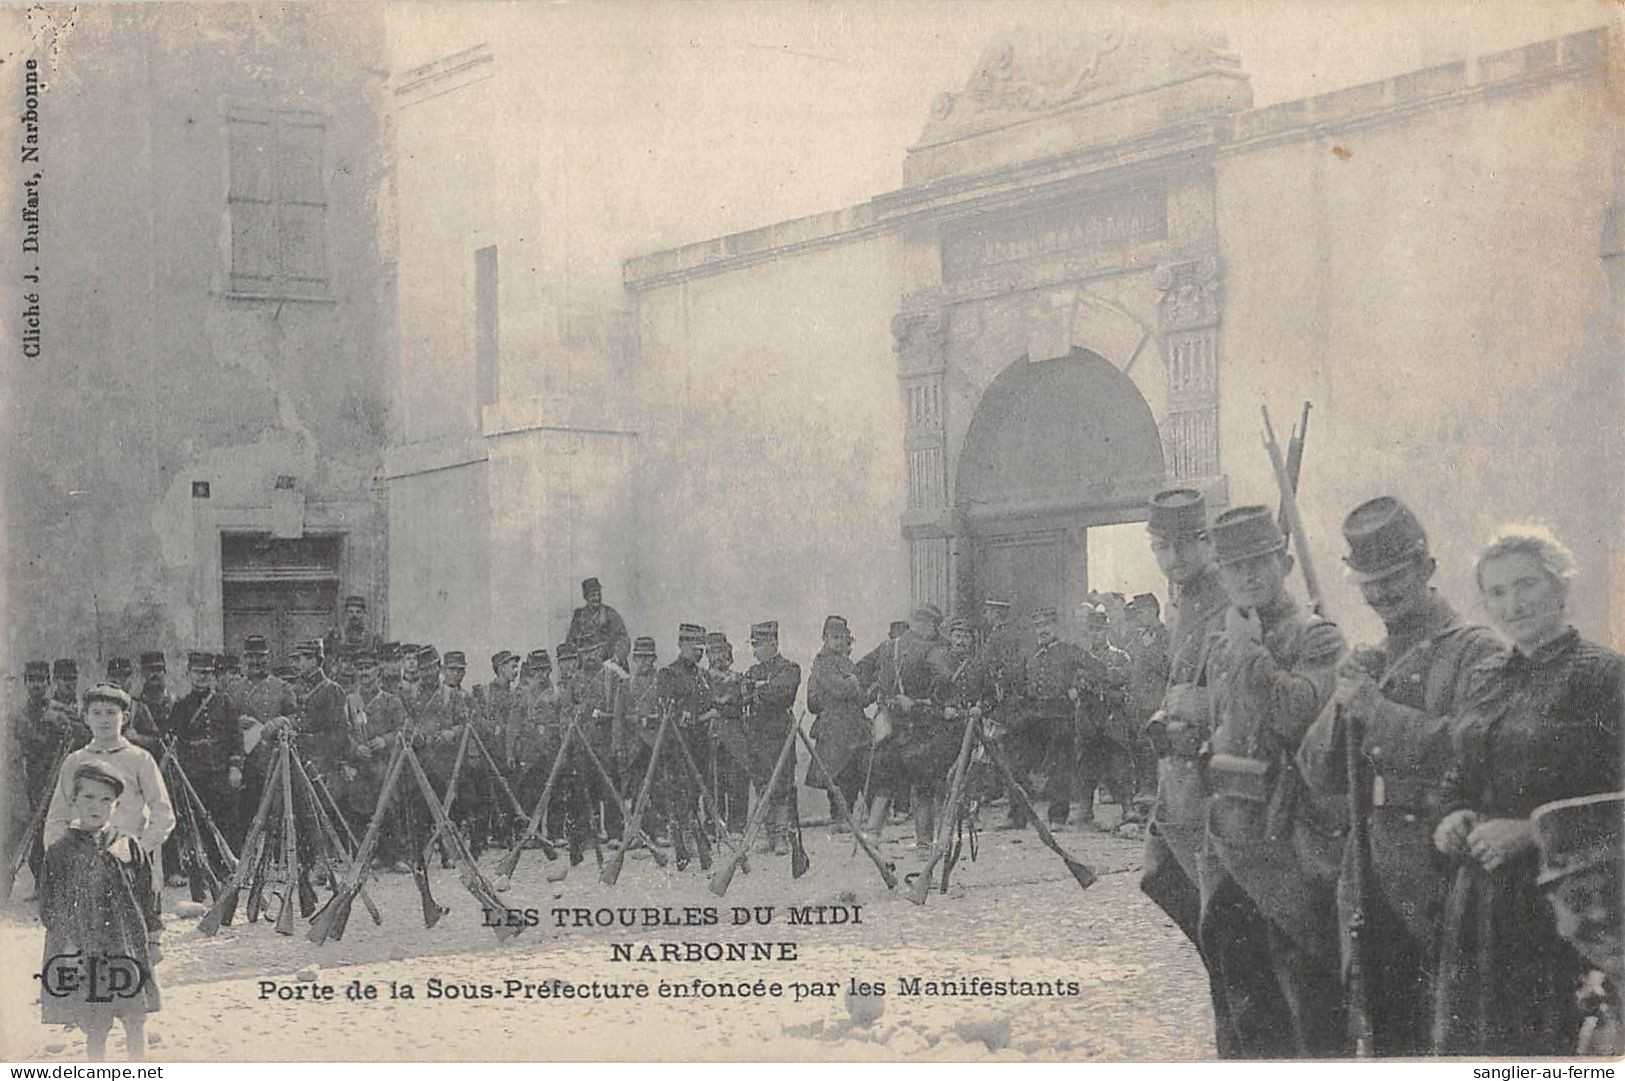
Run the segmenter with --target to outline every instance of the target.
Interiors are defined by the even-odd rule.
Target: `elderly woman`
[[[1581,1019],[1573,995],[1586,966],[1559,933],[1536,885],[1539,861],[1531,813],[1545,802],[1620,789],[1625,779],[1620,733],[1625,706],[1625,657],[1584,639],[1567,623],[1566,604],[1575,565],[1567,549],[1543,529],[1526,527],[1503,530],[1479,556],[1475,577],[1489,617],[1515,646],[1506,655],[1483,663],[1454,733],[1455,764],[1448,782],[1447,812],[1435,830],[1434,844],[1455,866],[1445,906],[1434,1023],[1435,1052],[1466,1055],[1545,1055],[1574,1053]]]

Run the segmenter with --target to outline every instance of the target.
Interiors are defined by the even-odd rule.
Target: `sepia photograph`
[[[1423,0],[573,0],[160,1],[1,6],[0,681],[0,1059],[75,1075],[75,1063],[346,1063],[1168,1063],[1192,1073],[1222,1062],[1618,1063],[1625,939],[1625,9],[1614,3]]]

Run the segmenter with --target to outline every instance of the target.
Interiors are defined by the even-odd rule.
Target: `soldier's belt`
[[[1270,799],[1272,763],[1266,760],[1223,754],[1212,754],[1207,763],[1207,779],[1211,793],[1216,796],[1229,796],[1264,803]]]

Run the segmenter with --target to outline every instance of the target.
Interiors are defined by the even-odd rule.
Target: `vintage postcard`
[[[633,1060],[1083,1062],[1619,1056],[1625,673],[1625,47],[1617,4],[1201,2],[422,2],[41,4],[0,8],[3,384],[4,901],[0,910],[0,1058],[19,1063]]]

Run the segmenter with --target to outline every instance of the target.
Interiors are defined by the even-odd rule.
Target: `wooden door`
[[[1037,608],[1061,606],[1068,595],[1066,532],[1057,528],[981,537],[976,541],[974,574],[977,592],[976,605],[990,597],[1008,600],[1012,604],[1012,617],[1023,621]]]

